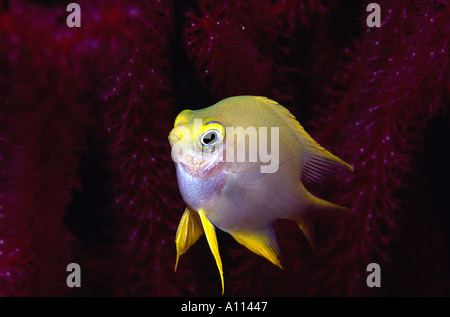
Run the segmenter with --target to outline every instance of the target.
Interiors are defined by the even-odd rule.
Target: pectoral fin
[[[203,211],[199,209],[198,213],[203,227],[203,229],[206,235],[209,246],[214,257],[220,274],[222,286],[222,296],[224,292],[224,284],[223,271],[222,264],[218,247],[218,244],[216,236],[215,229],[213,225],[206,217]]]
[[[354,167],[345,162],[325,149],[316,142],[301,128],[298,131],[304,144],[304,164],[302,172],[303,179],[311,183],[321,183],[329,175],[334,174],[337,169],[346,169],[354,172]]]
[[[277,244],[275,235],[271,226],[270,226],[262,230],[253,232],[246,232],[240,233],[238,232],[230,233],[235,239],[238,242],[246,247],[253,252],[265,258],[277,266],[283,268],[278,257],[280,252]]]
[[[203,229],[199,215],[188,208],[186,208],[178,227],[175,240],[176,244],[177,253],[177,257],[175,267],[175,272],[178,264],[179,257],[187,251],[198,239],[203,233]]]

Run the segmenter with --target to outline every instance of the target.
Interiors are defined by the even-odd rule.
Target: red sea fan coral
[[[269,67],[269,61],[262,55],[253,39],[249,36],[245,26],[234,13],[239,10],[232,10],[226,2],[222,3],[205,1],[199,1],[199,15],[192,10],[187,12],[187,26],[185,32],[185,42],[190,59],[196,65],[199,75],[214,94],[223,97],[250,93],[260,94],[266,89],[270,79],[271,71]]]
[[[446,111],[449,90],[448,43],[450,36],[450,12],[447,1],[381,1],[381,28],[366,28],[367,2],[353,0],[344,4],[329,0],[193,1],[78,1],[82,10],[82,28],[70,30],[65,22],[68,13],[59,1],[0,1],[0,295],[130,295],[135,296],[220,295],[220,279],[204,236],[180,260],[176,274],[173,270],[176,256],[174,236],[185,205],[178,190],[167,137],[178,111],[188,108],[203,108],[223,98],[241,94],[265,95],[286,105],[319,143],[356,167],[354,174],[342,174],[313,189],[326,199],[352,208],[355,215],[341,221],[320,222],[316,229],[319,254],[314,254],[295,223],[279,220],[275,225],[285,270],[281,270],[239,245],[228,235],[217,229],[225,276],[225,295],[392,295],[411,286],[410,294],[444,294],[442,241],[434,245],[422,238],[420,219],[434,220],[425,204],[412,204],[430,194],[432,186],[420,188],[418,166],[425,134],[431,118]],[[66,265],[72,261],[81,264],[83,288],[76,290],[66,288]],[[366,265],[372,261],[382,265],[382,290],[369,289],[366,284]],[[415,279],[396,275],[409,260],[413,277],[420,270],[437,272],[432,278]],[[423,265],[414,260],[415,251],[421,251]]]
[[[350,59],[342,68],[335,79],[336,85],[328,90],[328,96],[337,96],[320,124],[321,130],[318,138],[324,142],[338,142],[335,147],[355,165],[355,173],[346,179],[345,189],[349,192],[334,196],[338,202],[352,207],[359,216],[353,224],[350,236],[352,241],[344,252],[329,259],[330,266],[321,272],[323,280],[338,294],[356,294],[366,288],[362,271],[368,263],[375,262],[383,265],[389,262],[392,256],[392,246],[407,215],[412,206],[406,203],[412,179],[410,175],[417,164],[416,153],[422,146],[427,119],[446,109],[448,101],[447,97],[450,88],[448,56],[450,32],[450,12],[447,1],[424,2],[420,1],[381,2],[383,21],[381,28],[369,30],[354,52],[348,54]],[[350,233],[340,230],[335,241],[347,241],[341,237]],[[329,246],[336,247],[337,242]]]
[[[143,3],[135,8],[140,21],[134,25],[135,39],[132,53],[124,60],[119,73],[110,79],[110,90],[105,93],[107,130],[111,140],[113,167],[117,172],[115,191],[115,200],[118,216],[121,259],[121,277],[122,289],[118,289],[118,294],[146,296],[165,295],[179,295],[190,285],[182,284],[176,285],[174,278],[182,278],[182,274],[175,275],[173,271],[173,241],[177,223],[184,207],[180,203],[167,138],[172,123],[174,102],[173,93],[169,81],[170,62],[168,49],[173,28],[171,1]]]
[[[2,95],[7,145],[3,160],[5,168],[5,180],[6,186],[2,188],[4,198],[1,237],[3,256],[1,286],[3,295],[20,294],[25,295],[38,294],[47,295],[65,293],[62,286],[57,280],[63,281],[64,263],[70,263],[71,244],[66,231],[62,225],[63,210],[70,200],[70,188],[76,185],[76,170],[78,157],[72,154],[81,150],[77,135],[81,131],[73,125],[71,119],[84,115],[84,110],[77,107],[60,108],[61,103],[72,102],[74,96],[57,81],[54,74],[58,73],[58,67],[45,61],[49,58],[60,61],[60,65],[66,62],[63,55],[59,57],[57,43],[47,43],[40,54],[31,54],[31,48],[41,42],[50,28],[55,26],[55,21],[48,22],[44,30],[33,30],[32,23],[39,19],[39,14],[23,15],[21,5],[13,6],[11,14],[2,14],[3,30],[11,31],[2,35],[3,47],[10,47],[9,54],[3,57],[7,65],[3,71],[8,74],[8,82],[2,84],[5,88]],[[26,39],[26,31],[35,33],[31,41]],[[49,84],[53,86],[53,96],[46,94]],[[19,71],[18,66],[27,65],[26,72]],[[67,125],[72,125],[73,131],[61,128]],[[70,148],[71,152],[66,152],[65,148]],[[30,84],[30,78],[36,81]],[[51,274],[59,270],[60,274]],[[44,282],[52,279],[51,283]]]
[[[297,66],[298,55],[293,48],[301,43],[302,33],[293,33],[301,27],[307,27],[311,21],[322,15],[325,11],[324,5],[319,1],[285,1],[277,3],[270,1],[198,1],[195,7],[188,10],[184,37],[186,49],[190,59],[207,88],[217,97],[223,98],[235,95],[251,94],[269,96],[281,102],[285,101],[291,103],[293,99],[294,82],[291,77],[300,70]]]
[[[100,25],[99,19],[89,19],[98,14],[82,1],[86,22],[83,31],[69,29],[65,23],[65,7],[44,8],[17,1],[8,5],[4,4],[0,11],[1,68],[2,152],[0,247],[0,295],[66,295],[69,289],[65,284],[66,266],[74,260],[72,238],[62,221],[70,201],[72,189],[81,189],[77,172],[81,156],[86,150],[85,144],[88,133],[92,132],[95,120],[93,99],[95,75],[107,62],[107,58],[97,64],[97,69],[92,68],[92,60],[98,60],[100,49],[108,49],[112,55],[119,52],[110,41],[112,28],[106,23],[116,7],[101,7],[99,12],[104,19]]]

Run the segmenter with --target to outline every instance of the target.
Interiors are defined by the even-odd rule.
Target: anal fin
[[[234,232],[230,233],[236,241],[248,248],[251,251],[265,258],[271,262],[275,265],[283,269],[283,268],[279,259],[279,249],[274,232],[273,233],[272,225],[262,230],[250,232]]]
[[[179,224],[176,235],[175,241],[176,243],[177,255],[175,267],[175,271],[176,271],[179,259],[179,257],[187,251],[198,239],[204,232],[199,215],[196,212],[192,211],[188,208],[186,208],[182,217]]]

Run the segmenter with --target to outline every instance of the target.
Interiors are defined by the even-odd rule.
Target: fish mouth
[[[176,132],[174,128],[169,134],[168,138],[169,140],[170,145],[173,147],[175,143],[179,142],[180,140],[181,142],[181,138],[180,137]]]
[[[184,131],[184,129],[179,127],[175,127],[174,130],[173,128],[169,134],[169,137],[168,137],[170,145],[173,147],[174,145],[175,144],[183,140],[183,139],[186,135],[186,131]]]
[[[190,143],[190,130],[184,126],[178,126],[173,128],[169,134],[169,141],[172,147],[177,143],[181,141],[186,145]]]

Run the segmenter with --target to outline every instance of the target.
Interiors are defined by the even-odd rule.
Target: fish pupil
[[[213,142],[216,138],[216,134],[214,133],[209,133],[206,137],[205,135],[204,142],[205,144],[209,144]]]
[[[211,132],[207,132],[202,138],[202,143],[205,145],[213,145],[216,141],[218,137],[216,131],[209,131]]]

